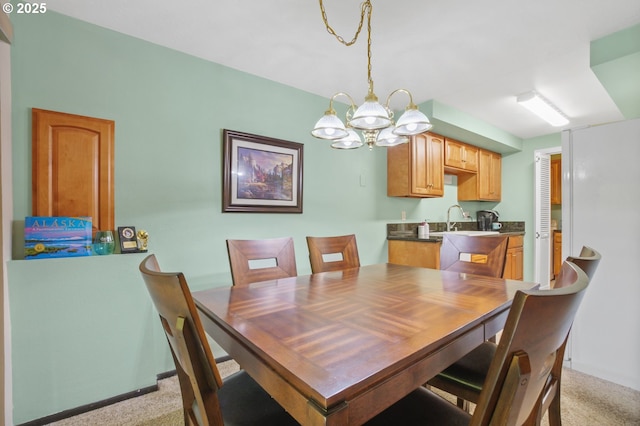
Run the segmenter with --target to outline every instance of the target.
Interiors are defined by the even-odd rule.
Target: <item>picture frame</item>
[[[247,133],[223,129],[223,192],[222,212],[277,213],[303,213],[303,144]]]

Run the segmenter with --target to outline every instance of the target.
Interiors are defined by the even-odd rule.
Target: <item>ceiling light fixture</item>
[[[372,6],[370,0],[366,0],[362,4],[360,23],[352,40],[347,42],[333,30],[329,24],[323,4],[323,0],[319,0],[322,18],[328,32],[336,37],[336,39],[346,46],[351,46],[356,42],[364,23],[365,14],[367,18],[368,45],[367,49],[368,71],[368,93],[363,104],[357,107],[351,96],[342,92],[334,94],[330,99],[329,108],[315,126],[311,133],[314,137],[333,141],[331,147],[339,149],[351,149],[363,146],[363,142],[355,130],[361,130],[365,141],[371,150],[374,145],[387,147],[409,142],[409,136],[419,134],[432,128],[432,124],[413,102],[411,93],[405,89],[396,89],[388,96],[384,106],[379,103],[373,89],[373,81],[371,75],[371,20]],[[389,107],[389,103],[392,96],[400,92],[409,95],[409,103],[396,124],[393,119],[394,113]],[[337,117],[336,112],[333,108],[333,100],[340,95],[346,97],[350,103],[346,113],[346,125]]]
[[[557,127],[566,125],[570,122],[567,117],[557,108],[544,98],[534,91],[533,91],[517,96],[517,102],[553,126]]]

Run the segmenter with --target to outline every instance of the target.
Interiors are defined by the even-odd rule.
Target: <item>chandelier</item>
[[[397,89],[388,95],[384,106],[380,104],[374,92],[371,74],[371,20],[372,6],[370,0],[365,0],[362,4],[360,22],[353,39],[348,42],[338,35],[329,24],[323,4],[323,0],[319,0],[323,21],[328,32],[334,36],[338,41],[346,46],[350,46],[355,43],[362,29],[366,14],[368,38],[367,43],[368,93],[363,104],[357,107],[351,96],[342,92],[334,94],[330,99],[329,108],[316,124],[311,133],[314,137],[333,141],[331,147],[339,149],[353,149],[363,146],[362,140],[355,130],[361,130],[365,142],[372,149],[374,145],[388,147],[409,142],[409,136],[418,134],[433,128],[425,114],[419,111],[413,100],[411,93],[405,89]],[[409,102],[396,124],[393,119],[394,114],[389,105],[392,96],[398,93],[406,93],[409,97]],[[333,108],[333,100],[340,96],[346,97],[351,102],[346,112],[346,125],[337,117],[336,112]]]

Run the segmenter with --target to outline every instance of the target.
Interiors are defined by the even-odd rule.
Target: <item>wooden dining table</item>
[[[532,289],[538,284],[453,272],[391,264],[375,264],[340,271],[326,272],[262,282],[242,287],[220,287],[194,292],[193,296],[206,332],[250,375],[302,425],[360,425],[391,405],[502,329],[516,290]]]

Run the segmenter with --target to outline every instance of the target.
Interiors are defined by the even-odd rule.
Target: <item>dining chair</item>
[[[508,238],[506,235],[475,236],[444,234],[440,254],[440,269],[466,273],[496,277],[502,277],[505,262]]]
[[[278,426],[299,424],[242,369],[222,381],[184,275],[180,272],[172,273],[161,272],[155,255],[149,255],[141,262],[139,269],[158,313],[172,354],[181,390],[185,425],[271,425]]]
[[[242,240],[230,239],[226,240],[233,285],[242,286],[257,282],[296,276],[297,272],[293,238],[281,238],[250,240]]]
[[[351,268],[359,267],[360,263],[355,234],[350,235],[323,237],[306,236],[312,273],[341,270]]]
[[[574,264],[565,261],[565,278],[570,285],[549,290],[517,291],[508,315],[502,337],[497,345],[478,395],[476,407],[472,415],[424,387],[415,390],[372,419],[367,425],[372,426],[395,424],[410,425],[512,425],[533,424],[538,414],[539,396],[547,386],[553,365],[565,340],[589,282],[588,276]]]
[[[471,352],[428,381],[428,385],[438,388],[457,397],[458,406],[468,409],[468,402],[477,403],[488,373],[491,362],[498,348],[497,344],[487,340]],[[539,407],[537,425],[545,412],[549,409],[549,420],[550,426],[561,426],[560,405],[560,385],[564,354],[568,338],[568,334],[559,350]],[[562,267],[555,284],[554,289],[560,289],[570,286],[574,282],[575,274],[572,265],[578,266],[587,276],[591,280],[601,259],[601,254],[588,247],[583,247],[580,257],[568,257]]]
[[[549,426],[561,426],[561,406],[560,404],[562,371],[565,351],[569,336],[567,336],[554,365],[549,381],[541,398],[540,407],[538,418],[538,424],[544,414],[548,409],[548,414]],[[568,256],[566,260],[574,264],[584,271],[591,281],[601,260],[601,254],[592,248],[587,246],[583,246],[579,256]],[[567,271],[563,268],[556,279],[553,288],[561,288],[566,285],[566,279],[561,275]]]

